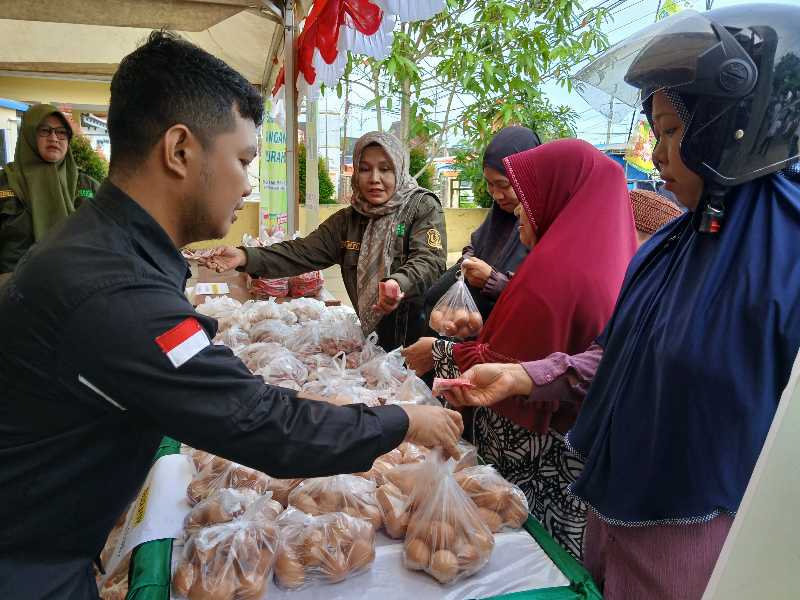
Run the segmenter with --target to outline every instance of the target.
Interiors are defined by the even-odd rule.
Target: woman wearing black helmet
[[[653,157],[668,187],[690,211],[658,231],[632,260],[615,312],[598,342],[605,351],[568,442],[586,465],[569,492],[591,507],[584,545],[585,562],[609,599],[700,598],[705,588],[745,490],[800,347],[800,277],[797,270],[800,253],[800,114],[790,105],[800,91],[800,6],[744,5],[699,14],[686,10],[615,46],[577,75],[587,97],[600,90],[633,105],[638,97],[659,141]],[[460,393],[455,403],[489,405],[509,395],[529,395],[534,402],[540,392],[520,366],[484,366],[464,375],[478,387]]]

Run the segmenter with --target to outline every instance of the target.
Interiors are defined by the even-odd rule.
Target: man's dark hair
[[[133,169],[144,161],[165,131],[176,124],[185,124],[205,147],[209,147],[216,134],[234,129],[234,105],[242,118],[253,120],[258,127],[263,119],[263,101],[259,92],[243,76],[221,60],[170,32],[153,31],[145,43],[122,60],[111,82],[111,97],[108,118],[108,128],[112,150],[111,171]]]

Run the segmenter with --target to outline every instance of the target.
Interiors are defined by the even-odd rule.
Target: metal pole
[[[319,223],[319,191],[317,138],[318,102],[306,99],[306,167],[305,190],[306,225],[306,234],[316,229]]]
[[[295,0],[287,0],[285,7],[284,27],[285,31],[284,57],[285,79],[286,130],[287,200],[287,235],[289,239],[297,231],[299,223],[298,175],[297,152],[297,133],[298,129],[297,112],[297,97],[295,71]]]

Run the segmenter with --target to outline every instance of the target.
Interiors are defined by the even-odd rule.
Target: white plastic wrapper
[[[429,324],[431,328],[442,336],[464,339],[477,336],[483,325],[482,317],[469,290],[466,285],[460,273],[456,281],[440,299],[432,310]]]
[[[368,386],[374,389],[397,389],[408,377],[411,373],[404,366],[404,359],[400,353],[401,349],[399,348],[387,354],[379,354],[372,359],[361,366],[359,370],[361,374],[364,378]]]
[[[338,583],[365,571],[370,567],[375,557],[375,531],[368,521],[339,512],[312,516],[290,507],[278,520],[281,531],[281,540],[275,563],[275,582],[283,589],[297,590],[316,583]],[[354,597],[365,597],[361,594]]]
[[[319,321],[322,317],[326,308],[324,302],[310,298],[297,298],[285,304],[296,316],[299,322],[304,323],[308,321]]]
[[[260,342],[272,342],[284,345],[289,338],[296,334],[299,330],[298,326],[290,326],[280,320],[274,319],[269,319],[251,325],[249,333],[249,341],[253,343]]]
[[[252,489],[243,489],[221,488],[213,492],[206,498],[193,507],[184,520],[184,530],[186,537],[196,534],[203,528],[233,521],[243,516],[247,510],[251,519],[275,520],[283,510],[283,506],[272,498],[271,492],[261,495]]]
[[[234,299],[227,296],[215,296],[213,297],[206,297],[204,303],[197,306],[196,310],[201,314],[218,319],[228,318],[234,315],[241,307],[241,303]]]
[[[237,351],[236,354],[252,372],[256,372],[265,367],[269,366],[273,361],[277,361],[283,359],[287,360],[296,358],[292,352],[282,345],[272,342],[259,342],[250,344]]]
[[[528,501],[520,488],[506,480],[491,465],[476,465],[457,472],[454,476],[459,485],[472,500],[478,508],[480,519],[494,532],[498,532],[503,529],[520,529],[528,517]]]
[[[245,513],[240,519],[223,524],[202,528],[189,538],[183,548],[183,557],[174,572],[172,580],[172,592],[176,597],[191,600],[261,600],[268,586],[270,572],[274,562],[279,540],[279,530],[275,522]]]
[[[336,476],[306,479],[292,491],[289,497],[289,505],[311,515],[317,515],[335,512],[342,512],[356,518],[365,519],[376,531],[382,526],[382,519],[375,495],[376,487],[373,482],[355,475],[334,475]]]
[[[308,372],[306,366],[289,351],[281,347],[281,352],[269,351],[269,360],[265,361],[258,359],[260,364],[266,363],[254,372],[261,376],[266,383],[278,385],[281,382],[292,382],[299,387],[307,380]]]
[[[357,318],[353,313],[338,311],[325,313],[320,323],[320,349],[333,357],[341,352],[347,354],[361,351],[366,340]]]
[[[250,344],[251,340],[250,335],[243,327],[237,324],[233,324],[225,330],[217,334],[217,335],[214,339],[214,343],[224,345],[230,348],[235,352]]]
[[[453,463],[442,458],[439,452],[434,452],[417,468],[417,481],[410,495],[411,510],[404,545],[404,563],[407,568],[426,572],[443,584],[449,584],[480,571],[488,562],[494,547],[494,536],[482,520],[475,505],[465,494],[453,477]]]
[[[297,323],[297,317],[293,311],[289,308],[287,303],[278,303],[273,299],[266,301],[249,301],[244,304],[240,312],[242,321],[251,324],[256,324],[266,320],[277,320],[289,325]]]

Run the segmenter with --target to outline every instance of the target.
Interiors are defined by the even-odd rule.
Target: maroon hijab
[[[627,266],[637,247],[634,223],[625,177],[620,166],[588,143],[577,139],[563,139],[505,158],[506,170],[516,193],[537,235],[538,241],[498,300],[477,341],[455,344],[454,357],[462,372],[475,364],[490,362],[523,362],[541,359],[555,352],[575,354],[585,351],[603,329],[613,310]],[[566,432],[577,414],[577,406],[559,407],[558,401],[538,403],[533,407],[517,397],[495,405],[493,410],[532,431],[542,433],[551,426]]]

